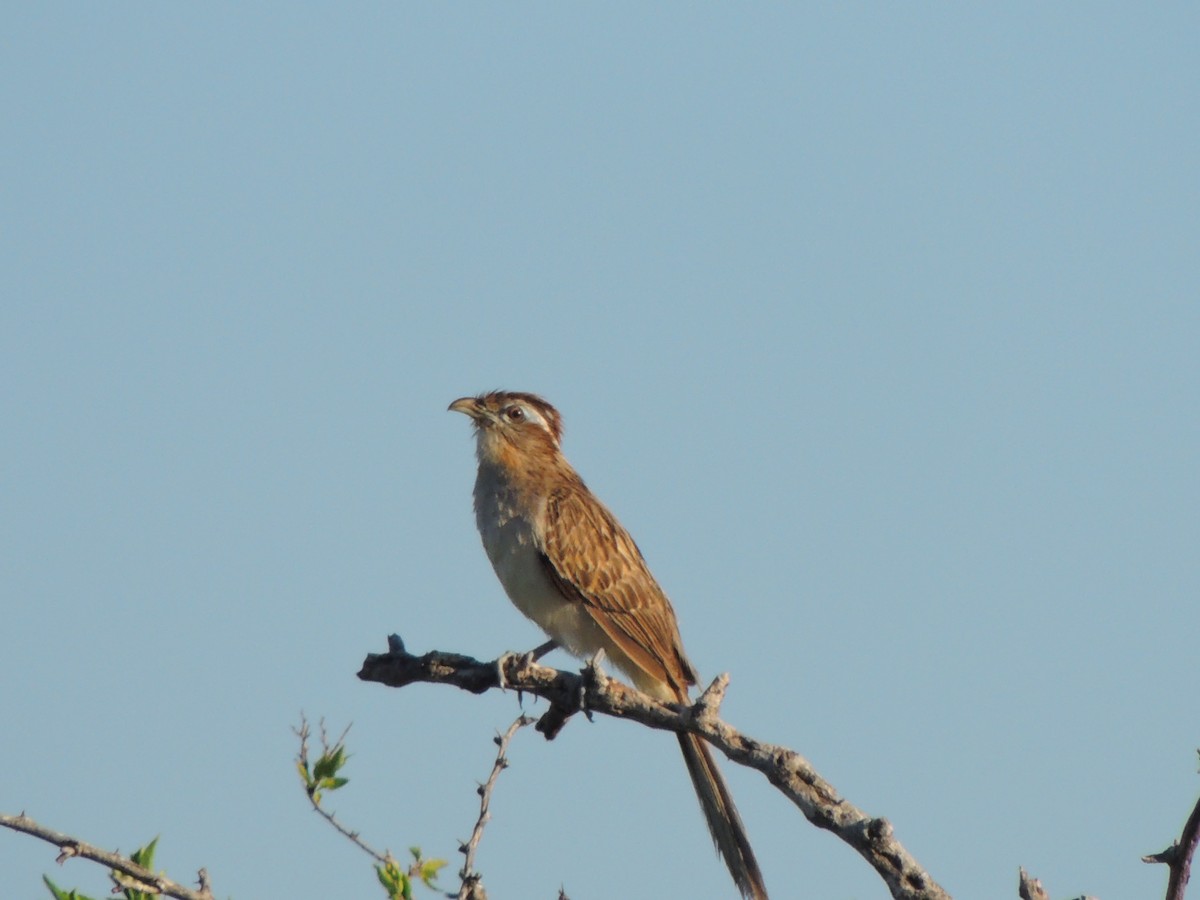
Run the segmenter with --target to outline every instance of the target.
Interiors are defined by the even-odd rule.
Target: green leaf
[[[394,859],[389,859],[385,865],[376,865],[375,869],[379,882],[384,888],[390,900],[396,900],[401,897],[407,900],[411,900],[411,883],[406,873],[401,869]]]
[[[441,869],[448,865],[447,861],[440,859],[432,859],[422,862],[420,866],[419,875],[423,883],[428,887],[436,889],[435,881]]]
[[[331,791],[336,790],[348,783],[348,779],[342,778],[337,778],[327,777],[319,780],[315,787],[320,790],[327,790]]]
[[[318,779],[331,777],[337,774],[338,770],[345,764],[346,760],[345,748],[340,745],[322,754],[313,767],[313,778]]]
[[[56,900],[92,900],[92,899],[73,890],[66,892],[59,888],[52,880],[43,875],[43,881]]]
[[[152,869],[154,855],[159,837],[156,836],[153,840],[143,847],[135,851],[130,855],[130,859],[135,863],[148,869]]]

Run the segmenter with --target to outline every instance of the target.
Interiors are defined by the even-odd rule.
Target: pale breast
[[[477,525],[485,551],[506,593],[515,606],[565,649],[579,656],[591,656],[601,649],[609,650],[611,642],[580,603],[565,598],[547,573],[538,548],[531,519],[519,506],[512,492],[497,475],[481,465],[475,488],[475,506]]]

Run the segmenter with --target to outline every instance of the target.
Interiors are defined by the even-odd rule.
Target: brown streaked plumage
[[[476,519],[485,550],[510,600],[558,644],[581,658],[601,651],[643,691],[668,702],[689,703],[688,690],[698,679],[684,652],[674,610],[650,571],[634,540],[611,513],[589,490],[561,452],[562,420],[557,410],[537,395],[519,392],[496,392],[455,400],[448,409],[469,415],[475,425],[479,466],[474,492]],[[678,734],[679,744],[713,838],[743,896],[759,900],[767,897],[761,873],[729,791],[704,740],[692,734]]]

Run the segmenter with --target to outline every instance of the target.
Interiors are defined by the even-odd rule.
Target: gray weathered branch
[[[18,815],[0,814],[0,825],[41,839],[58,847],[60,851],[56,861],[61,865],[68,859],[76,856],[97,862],[120,874],[113,879],[121,887],[132,886],[149,893],[156,893],[183,900],[213,900],[206,871],[202,868],[198,874],[199,890],[193,890],[134,862],[130,859],[119,854],[106,851],[41,825],[23,813]]]
[[[551,739],[571,715],[580,710],[628,719],[655,729],[699,734],[735,762],[759,771],[798,807],[810,822],[833,833],[855,850],[878,872],[895,900],[951,900],[895,837],[891,825],[886,819],[872,817],[838,795],[835,789],[799,754],[787,748],[748,738],[718,718],[717,712],[729,678],[720,676],[692,707],[682,707],[660,702],[588,666],[581,675],[539,665],[524,657],[509,655],[493,661],[481,661],[465,655],[433,651],[418,657],[407,652],[398,636],[390,636],[388,654],[368,654],[357,677],[396,688],[419,682],[451,685],[479,694],[503,685],[544,698],[551,706],[536,728]]]

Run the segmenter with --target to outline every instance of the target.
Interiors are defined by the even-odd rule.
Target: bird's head
[[[449,405],[448,410],[460,412],[471,418],[475,427],[478,454],[481,462],[487,461],[512,466],[520,459],[544,453],[558,454],[563,429],[561,416],[555,408],[539,396],[530,393],[496,391],[472,397],[460,398]]]

